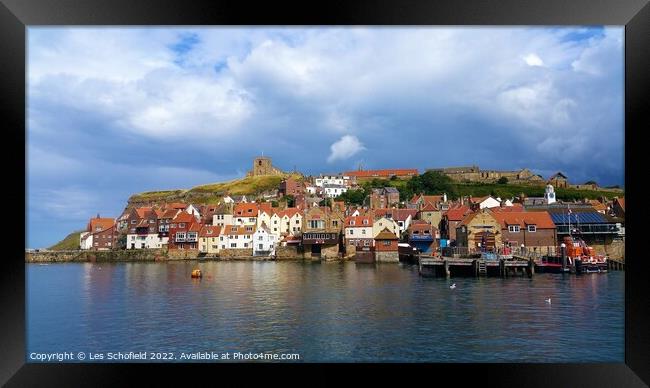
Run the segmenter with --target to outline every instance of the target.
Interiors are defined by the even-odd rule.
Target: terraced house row
[[[523,246],[535,250],[556,246],[563,236],[572,233],[581,233],[587,242],[609,255],[608,248],[624,239],[624,198],[616,198],[610,203],[595,200],[569,203],[556,202],[553,187],[548,185],[544,197],[518,200],[496,198],[489,196],[477,198],[467,197],[451,200],[443,193],[439,195],[416,195],[406,202],[389,207],[353,206],[334,200],[327,206],[274,207],[268,202],[249,202],[245,199],[229,197],[231,201],[217,205],[196,205],[177,202],[155,206],[129,208],[117,219],[95,217],[91,219],[80,239],[80,249],[162,249],[195,251],[199,254],[253,256],[274,255],[278,247],[293,247],[297,256],[323,258],[344,258],[366,251],[398,252],[395,242],[400,241],[425,253],[439,252],[440,248],[457,247],[469,250],[497,250],[503,247]],[[394,190],[377,190],[369,195],[392,196]],[[386,199],[375,198],[372,202],[389,203]],[[397,254],[385,256],[397,260]]]

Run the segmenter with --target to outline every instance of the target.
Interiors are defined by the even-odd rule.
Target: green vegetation
[[[508,178],[506,177],[502,177],[498,179],[497,183],[500,184],[507,184],[508,182]]]
[[[429,195],[438,195],[442,193],[447,193],[448,196],[452,198],[457,198],[459,194],[457,189],[451,178],[437,171],[428,171],[423,174],[412,177],[408,182],[404,194],[400,189],[400,199],[407,200],[415,194],[423,193]]]
[[[62,240],[47,249],[54,250],[76,250],[80,248],[80,235],[83,231],[76,231],[71,233]]]
[[[164,199],[172,196],[176,196],[182,194],[185,190],[167,190],[165,191],[153,191],[136,194],[131,197],[133,201],[152,201]]]

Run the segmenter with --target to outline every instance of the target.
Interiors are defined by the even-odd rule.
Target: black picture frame
[[[166,364],[25,364],[25,283],[24,240],[22,248],[14,233],[0,273],[3,329],[0,333],[0,381],[10,386],[63,385],[121,386],[133,384],[132,378],[145,377],[148,386],[179,377],[190,383],[203,379],[217,383],[226,375],[244,380],[257,376],[266,381],[275,380],[269,374],[287,377],[294,372],[306,369],[320,382],[340,382],[342,378],[333,368],[348,370],[361,377],[392,375],[408,380],[424,377],[442,383],[438,376],[449,376],[462,382],[468,377],[499,386],[607,386],[618,387],[645,386],[650,384],[649,331],[648,267],[640,237],[643,211],[640,190],[644,176],[642,135],[649,128],[650,8],[647,0],[591,0],[567,1],[513,0],[490,2],[475,0],[435,2],[427,1],[347,1],[291,4],[208,1],[117,0],[113,1],[83,0],[0,0],[0,110],[5,123],[3,160],[14,186],[24,187],[25,193],[18,193],[7,187],[4,205],[8,220],[25,219],[25,213],[20,214],[20,203],[26,211],[25,140],[26,98],[25,89],[26,27],[41,25],[385,25],[625,25],[625,188],[628,206],[627,249],[630,259],[627,264],[625,287],[625,364],[615,364],[550,364],[436,364],[364,365],[327,365],[262,364],[260,373],[245,374],[250,364],[206,365]]]

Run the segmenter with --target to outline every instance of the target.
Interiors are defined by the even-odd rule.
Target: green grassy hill
[[[297,180],[305,179],[299,174],[285,174],[280,176],[262,176],[246,177],[226,182],[208,184],[198,186],[185,190],[174,190],[145,192],[133,195],[129,199],[129,204],[139,204],[149,202],[154,202],[158,203],[179,201],[180,202],[199,204],[217,204],[226,194],[233,195],[256,195],[272,189],[277,189],[283,178],[292,177]]]
[[[54,250],[74,250],[79,249],[80,241],[80,235],[83,231],[76,231],[71,233],[62,240],[47,249]]]

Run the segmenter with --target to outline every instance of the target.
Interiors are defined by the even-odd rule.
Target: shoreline
[[[326,257],[315,259],[294,254],[287,254],[273,258],[266,256],[238,255],[228,255],[224,256],[212,255],[198,255],[197,252],[153,250],[141,249],[143,250],[98,251],[49,251],[25,252],[25,264],[50,263],[87,263],[100,262],[104,263],[111,262],[168,262],[191,261],[328,261],[337,262],[354,261],[354,257],[344,258],[335,257],[335,258]]]

